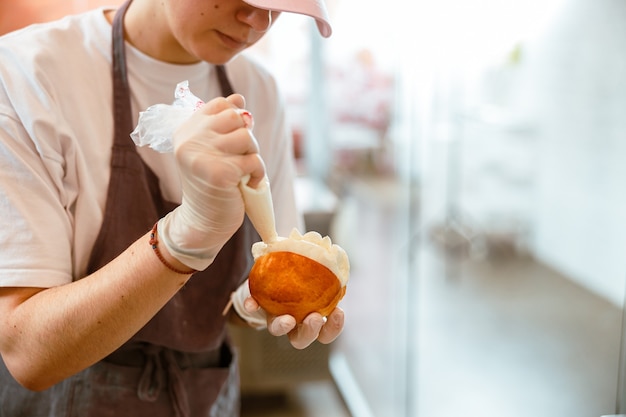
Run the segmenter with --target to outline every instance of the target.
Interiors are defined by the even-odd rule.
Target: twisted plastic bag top
[[[192,113],[205,103],[190,91],[187,79],[177,84],[174,96],[175,98],[173,104],[157,104],[149,107],[144,111],[140,113],[138,123],[136,127],[130,136],[137,146],[147,146],[161,153],[173,152],[173,144],[172,140],[174,132],[184,121],[190,117]]]

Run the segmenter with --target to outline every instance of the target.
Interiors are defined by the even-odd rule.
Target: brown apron
[[[196,273],[180,291],[130,341],[104,360],[45,391],[36,393],[24,389],[13,380],[0,359],[0,417],[103,417],[108,416],[159,417],[239,416],[239,381],[236,357],[227,340],[225,318],[221,313],[231,294],[245,279],[252,264],[250,246],[259,239],[248,218],[224,247],[207,270]],[[164,200],[161,194],[157,177],[143,161],[129,135],[133,129],[130,105],[130,91],[127,80],[124,47],[123,17],[131,0],[120,8],[113,21],[113,106],[115,125],[110,180],[103,223],[90,258],[88,273],[92,273],[113,259],[149,230],[157,220],[176,207],[174,203]],[[216,68],[223,96],[233,93],[222,66]]]

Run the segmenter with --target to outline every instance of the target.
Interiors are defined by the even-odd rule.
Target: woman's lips
[[[218,32],[218,34],[223,43],[228,47],[235,50],[241,50],[246,48],[247,47],[247,43],[245,40],[243,41],[238,40],[221,32]]]

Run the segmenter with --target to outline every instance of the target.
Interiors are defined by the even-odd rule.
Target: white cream
[[[340,246],[333,244],[328,236],[322,237],[318,232],[308,232],[302,235],[294,228],[288,238],[278,236],[275,227],[274,213],[269,182],[266,176],[255,188],[248,186],[249,176],[245,176],[241,181],[240,186],[246,209],[247,214],[262,240],[252,245],[252,253],[255,259],[271,252],[292,252],[309,258],[327,267],[339,280],[342,286],[346,285],[349,278],[349,261],[346,253]]]
[[[332,244],[331,240],[328,236],[322,237],[319,233],[311,231],[301,235],[295,227],[291,232],[288,238],[280,237],[270,242],[257,242],[252,247],[252,253],[255,259],[272,252],[292,252],[309,258],[322,264],[334,273],[340,281],[343,287],[347,284],[349,277],[349,272],[350,268],[347,254],[343,248],[336,244]]]

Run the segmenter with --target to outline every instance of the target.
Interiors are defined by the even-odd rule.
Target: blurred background
[[[327,234],[350,254],[352,272],[343,306],[348,316],[345,331],[332,346],[315,345],[303,352],[292,350],[284,340],[264,337],[263,333],[235,330],[242,354],[243,416],[303,416],[450,417],[458,415],[489,417],[589,417],[626,413],[620,358],[626,265],[626,0],[452,0],[376,3],[371,0],[327,0],[335,33],[330,39],[320,39],[309,19],[283,14],[267,37],[250,52],[276,74],[288,104],[299,172],[297,195],[309,229]],[[4,1],[0,1],[0,32],[119,1]]]

